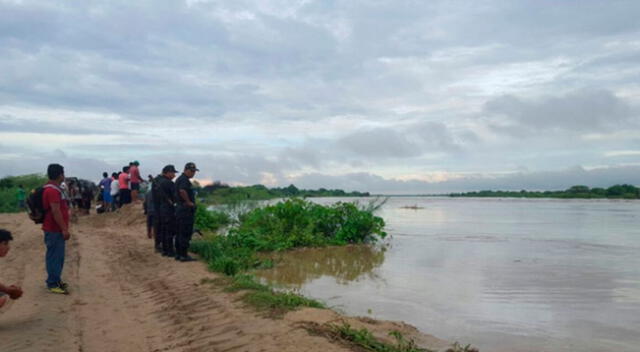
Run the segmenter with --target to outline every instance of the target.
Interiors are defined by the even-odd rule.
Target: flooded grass
[[[389,352],[435,352],[435,351],[420,347],[411,339],[407,339],[398,331],[394,330],[389,332],[388,336],[394,339],[396,343],[390,343],[382,341],[374,336],[370,331],[365,328],[359,329],[354,328],[345,321],[339,324],[312,325],[306,328],[310,333],[320,335],[335,341],[339,341],[356,351]]]
[[[289,292],[281,292],[274,290],[271,286],[260,283],[254,276],[246,274],[239,274],[232,277],[222,277],[214,279],[205,279],[201,280],[201,284],[211,284],[217,286],[224,286],[223,290],[227,292],[242,292],[240,300],[260,312],[265,313],[265,316],[273,318],[280,318],[286,313],[303,307],[322,308],[327,308],[322,302]]]

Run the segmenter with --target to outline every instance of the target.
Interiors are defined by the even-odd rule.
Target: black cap
[[[189,163],[185,164],[185,168],[183,169],[187,170],[200,171],[193,162],[187,162]]]
[[[167,165],[162,169],[162,173],[173,172],[175,173],[178,172],[175,168],[174,165],[170,164],[168,165]]]

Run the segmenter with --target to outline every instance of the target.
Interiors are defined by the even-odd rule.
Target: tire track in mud
[[[160,345],[152,347],[153,351],[231,351],[243,349],[251,342],[243,331],[234,322],[234,317],[225,306],[211,297],[211,289],[201,286],[190,277],[185,278],[177,269],[190,267],[201,266],[201,263],[180,263],[170,258],[162,257],[152,252],[152,245],[144,249],[129,246],[131,241],[121,238],[110,237],[114,239],[109,249],[117,263],[116,267],[120,269],[118,275],[125,279],[121,287],[125,294],[141,305],[151,308],[146,315],[145,322],[152,322],[156,329],[156,333],[152,339],[160,339]]]

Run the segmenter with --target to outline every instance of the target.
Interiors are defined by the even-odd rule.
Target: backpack
[[[43,196],[45,188],[52,188],[56,189],[62,193],[62,192],[59,188],[49,184],[37,188],[31,191],[29,195],[26,200],[28,216],[35,224],[39,224],[43,223],[45,216],[45,212],[43,201]]]
[[[30,192],[26,200],[28,216],[34,223],[39,224],[44,222],[45,212],[43,204],[43,199],[44,187],[38,187]]]

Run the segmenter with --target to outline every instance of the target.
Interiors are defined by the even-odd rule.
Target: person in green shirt
[[[23,187],[23,185],[19,185],[18,187],[17,194],[17,202],[18,206],[20,209],[24,209],[25,205],[26,193]]]

